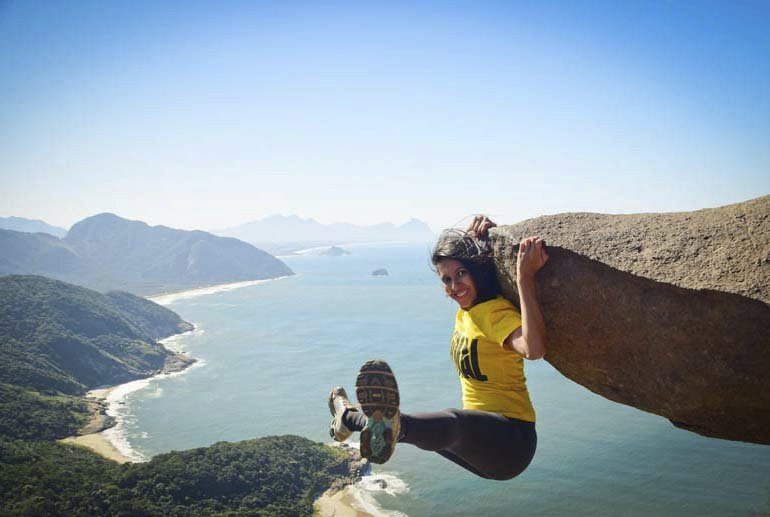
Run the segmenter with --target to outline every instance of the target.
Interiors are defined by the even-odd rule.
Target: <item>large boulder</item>
[[[549,344],[546,360],[567,377],[605,398],[669,418],[674,425],[706,436],[757,443],[770,444],[770,240],[770,195],[743,203],[693,212],[625,215],[574,213],[541,217],[492,230],[491,237],[503,290],[508,297],[517,301],[513,244],[526,235],[539,235],[546,239],[551,260],[538,274],[538,296],[548,328]]]

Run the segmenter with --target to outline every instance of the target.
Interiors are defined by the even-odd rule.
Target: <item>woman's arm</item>
[[[535,276],[538,270],[542,268],[549,259],[542,240],[538,237],[525,238],[520,242],[517,260],[517,284],[520,297],[522,326],[507,337],[503,344],[504,349],[514,351],[531,360],[541,359],[546,354],[547,337],[545,323],[536,298],[536,283]],[[498,226],[484,215],[476,215],[465,231],[478,238],[486,238],[489,229]]]
[[[545,324],[536,295],[536,281],[535,276],[538,270],[542,268],[548,260],[548,256],[542,241],[538,236],[521,240],[517,260],[517,284],[520,298],[522,326],[511,334],[504,342],[504,348],[515,351],[528,359],[533,360],[542,358],[546,354],[547,336]]]

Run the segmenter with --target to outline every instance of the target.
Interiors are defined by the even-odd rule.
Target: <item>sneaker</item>
[[[400,417],[399,408],[399,394],[396,381],[392,371],[386,362],[381,360],[372,360],[365,363],[360,369],[356,382],[356,393],[359,404],[367,418],[366,424],[360,435],[360,454],[374,463],[384,463],[392,456],[399,434]]]
[[[352,411],[359,411],[349,400],[343,387],[337,386],[331,390],[328,399],[328,404],[330,411],[333,416],[330,426],[330,435],[335,441],[344,442],[353,433],[343,422],[343,417],[346,409]]]

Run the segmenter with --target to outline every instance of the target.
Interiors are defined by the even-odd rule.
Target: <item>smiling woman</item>
[[[511,479],[525,470],[533,458],[536,448],[535,413],[527,390],[522,359],[540,359],[546,352],[546,329],[535,294],[535,275],[549,260],[542,241],[537,237],[526,238],[518,245],[517,278],[520,295],[521,312],[508,300],[501,296],[491,252],[487,242],[488,230],[496,225],[485,216],[477,216],[465,232],[445,231],[435,247],[431,258],[447,295],[459,304],[450,351],[462,385],[463,408],[429,413],[403,414],[398,411],[400,398],[395,377],[386,362],[379,360],[369,361],[362,366],[356,381],[356,393],[361,409],[350,403],[343,387],[335,387],[329,395],[329,407],[333,416],[330,433],[335,440],[344,441],[355,431],[360,431],[361,454],[372,462],[383,463],[390,458],[397,442],[410,443],[424,450],[434,451],[482,478],[500,480]]]

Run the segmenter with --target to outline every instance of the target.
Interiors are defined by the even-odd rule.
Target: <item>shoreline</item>
[[[146,299],[160,305],[168,305],[178,300],[191,298],[205,295],[218,293],[261,284],[277,280],[288,278],[294,275],[285,275],[277,277],[264,279],[242,281],[218,284],[200,287],[179,291],[167,292],[146,296]]]
[[[72,444],[85,447],[105,458],[121,464],[137,461],[123,454],[104,434],[109,429],[113,427],[116,423],[112,422],[109,426],[81,435],[67,437],[59,440],[62,443]],[[113,387],[95,389],[88,391],[84,397],[87,403],[94,412],[91,417],[91,421],[87,424],[86,428],[96,425],[99,420],[107,420],[106,409],[108,396],[121,385],[111,386]],[[99,409],[93,407],[92,401],[99,405]]]
[[[131,450],[123,450],[116,435],[122,422],[118,415],[113,414],[116,405],[122,404],[122,399],[128,394],[144,387],[152,380],[185,373],[195,366],[204,364],[202,361],[167,345],[181,337],[195,332],[199,329],[194,324],[191,330],[168,336],[157,341],[172,354],[159,372],[148,377],[137,379],[116,385],[89,390],[83,397],[91,412],[91,417],[88,423],[80,430],[81,434],[60,439],[59,442],[85,447],[105,458],[120,464],[142,462],[147,460]]]
[[[314,501],[314,515],[321,517],[374,517],[374,514],[363,511],[357,507],[357,499],[352,487],[352,485],[336,490],[330,489],[325,492],[318,498]]]

